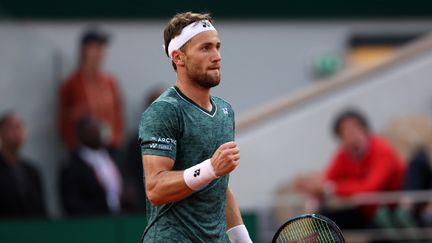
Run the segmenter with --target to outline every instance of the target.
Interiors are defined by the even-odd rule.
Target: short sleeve
[[[167,102],[160,101],[152,104],[142,115],[139,127],[139,136],[142,155],[155,155],[168,157],[174,160],[176,159],[177,140],[180,126],[175,106]]]

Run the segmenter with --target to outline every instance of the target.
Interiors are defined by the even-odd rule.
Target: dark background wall
[[[78,18],[164,18],[180,11],[208,11],[217,17],[242,18],[248,17],[253,18],[367,18],[399,18],[404,17],[427,18],[432,17],[432,1],[422,0],[414,0],[410,1],[402,0],[365,0],[361,1],[333,0],[288,0],[246,1],[224,0],[168,0],[160,1],[152,0],[148,1],[136,0],[121,1],[117,0],[81,0],[69,1],[47,0],[32,1],[28,0],[0,0],[0,12],[4,12],[11,16],[29,18],[63,18],[67,19]]]

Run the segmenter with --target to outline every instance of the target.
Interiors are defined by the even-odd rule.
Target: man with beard
[[[177,76],[176,85],[167,90],[143,113],[139,129],[139,135],[142,151],[145,185],[147,200],[148,224],[143,234],[143,242],[230,242],[252,242],[244,225],[234,197],[228,186],[229,174],[239,165],[240,152],[234,140],[234,113],[229,103],[217,97],[210,95],[210,89],[219,84],[221,57],[219,50],[221,44],[216,30],[213,26],[211,15],[187,12],[175,15],[169,22],[164,31],[165,53],[170,57]]]

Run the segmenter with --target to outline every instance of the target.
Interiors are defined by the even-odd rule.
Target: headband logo
[[[207,21],[203,21],[203,23],[202,27],[204,28],[211,27],[210,23]]]
[[[206,20],[201,20],[192,23],[183,28],[180,34],[170,40],[167,50],[167,54],[171,59],[173,51],[177,50],[183,46],[186,42],[198,34],[205,31],[216,31],[216,30],[213,26],[210,21]]]

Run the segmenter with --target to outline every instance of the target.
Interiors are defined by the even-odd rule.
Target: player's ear
[[[174,50],[176,51],[173,51],[172,55],[172,59],[174,63],[178,66],[184,66],[184,59],[185,57],[183,52],[179,50]]]

